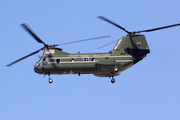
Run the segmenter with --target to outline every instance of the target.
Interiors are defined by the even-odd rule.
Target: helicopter
[[[152,29],[131,32],[126,30],[126,29],[106,18],[102,16],[97,17],[119,28],[127,33],[127,35],[126,36],[119,39],[112,50],[108,52],[104,53],[71,53],[65,52],[60,48],[55,47],[63,44],[60,44],[49,45],[42,41],[26,24],[22,24],[22,27],[39,43],[41,43],[45,46],[40,49],[17,60],[7,65],[7,67],[8,67],[26,58],[38,53],[39,51],[43,50],[43,54],[39,61],[35,63],[34,68],[34,72],[45,76],[48,75],[49,77],[49,83],[52,83],[53,81],[50,77],[50,75],[56,74],[60,75],[65,74],[76,74],[80,76],[82,74],[92,74],[98,77],[107,77],[112,78],[110,83],[115,83],[115,81],[114,76],[118,76],[121,72],[131,67],[137,63],[145,58],[150,52],[150,50],[148,44],[144,35],[138,33],[146,32],[150,32],[167,28],[178,26],[180,25],[180,23],[162,27],[160,27]],[[102,38],[109,37],[107,36],[103,36],[105,37],[100,37],[84,40],[77,41],[73,42],[65,43],[64,44],[68,44],[78,42],[97,39]]]

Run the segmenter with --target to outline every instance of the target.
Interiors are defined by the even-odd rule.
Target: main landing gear
[[[115,81],[114,76],[113,76],[109,76],[110,79],[112,77],[111,82],[111,83],[115,83]]]
[[[115,83],[115,80],[112,75],[111,83]]]
[[[118,72],[118,68],[115,67],[114,70],[114,72]]]
[[[50,77],[49,80],[50,85],[53,81]]]
[[[114,72],[116,72],[118,72],[118,67],[117,69],[116,64],[114,70],[115,71],[110,73],[112,74],[112,76],[109,77],[112,77],[111,82],[111,83],[115,83],[115,81],[114,76],[113,76]]]
[[[118,69],[115,64],[114,72],[118,72]]]
[[[50,73],[48,73],[49,79],[48,83],[49,81],[50,85],[53,81],[50,77]]]

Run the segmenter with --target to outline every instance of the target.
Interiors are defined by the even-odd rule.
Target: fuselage
[[[125,70],[141,60],[149,53],[149,48],[147,45],[146,48],[144,44],[142,41],[142,35],[141,38],[139,36],[139,41],[134,42],[139,46],[139,47],[144,45],[145,49],[138,49],[131,45],[127,46],[129,45],[125,42],[128,42],[128,36],[118,40],[112,51],[105,53],[84,53],[70,54],[62,51],[62,49],[52,47],[47,49],[45,48],[43,53],[43,57],[36,63],[34,67],[34,71],[39,74],[80,74],[94,74],[95,76],[104,77],[108,77],[115,76],[119,75],[119,73]],[[119,71],[114,71],[115,68],[119,69],[117,70]],[[133,37],[136,39],[137,35]],[[123,41],[125,45],[122,45]],[[131,49],[131,54],[130,52]]]

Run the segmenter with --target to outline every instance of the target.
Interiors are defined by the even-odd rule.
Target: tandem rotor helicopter
[[[150,54],[150,50],[146,40],[145,36],[138,33],[146,32],[150,32],[158,30],[172,27],[180,25],[180,23],[162,27],[151,29],[139,31],[129,32],[129,31],[104,17],[101,16],[97,17],[119,28],[127,33],[127,36],[120,38],[117,42],[114,47],[110,52],[104,53],[82,53],[72,54],[62,51],[62,49],[60,48],[55,47],[63,44],[59,44],[49,45],[44,42],[36,35],[30,29],[26,24],[22,24],[22,28],[23,27],[33,36],[38,43],[41,43],[45,46],[40,49],[17,60],[7,65],[8,66],[10,66],[20,61],[37,53],[42,50],[43,50],[43,54],[39,61],[34,65],[34,72],[38,73],[39,74],[48,75],[49,77],[49,83],[52,83],[53,81],[50,77],[50,75],[55,74],[60,74],[58,75],[67,74],[78,74],[79,76],[82,74],[92,74],[99,77],[107,77],[111,78],[112,76],[111,83],[115,82],[114,76],[116,76],[123,71],[127,69],[142,60],[149,52]],[[103,37],[99,37],[85,40],[75,41],[76,42],[86,41],[89,40],[103,38],[108,37],[109,36],[105,36]],[[66,44],[73,43],[75,42],[70,42],[68,43],[63,43]]]

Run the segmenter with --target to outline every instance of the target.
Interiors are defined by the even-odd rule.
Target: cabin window
[[[91,61],[95,61],[96,59],[95,58],[91,58]]]
[[[84,58],[84,61],[88,61],[88,58]]]
[[[56,62],[59,63],[60,63],[60,59],[56,59]]]
[[[71,58],[70,61],[73,62],[74,62],[74,58]]]

